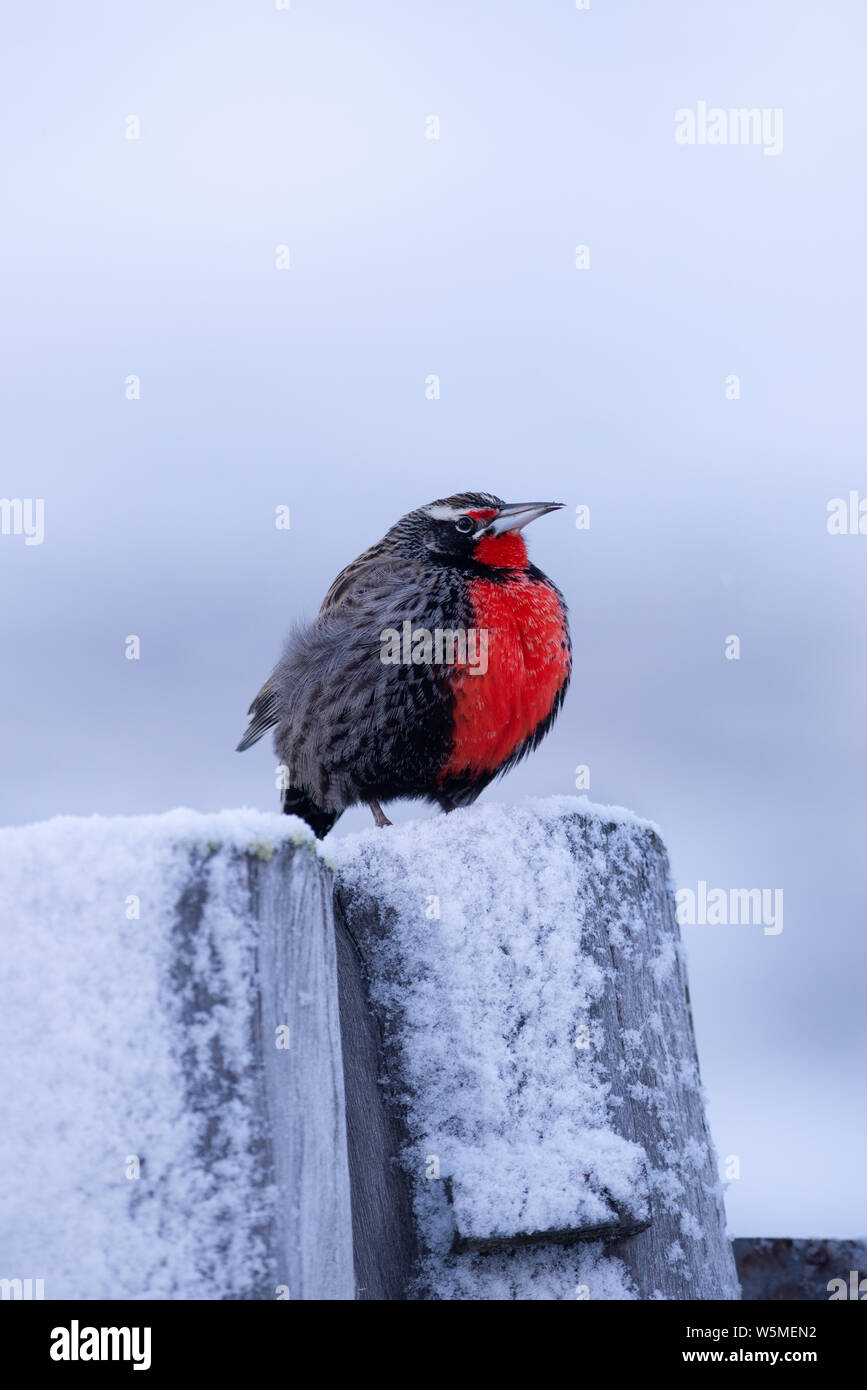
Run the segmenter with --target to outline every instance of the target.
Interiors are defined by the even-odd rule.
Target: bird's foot
[[[372,812],[376,826],[382,828],[393,825],[392,823],[385,815],[378,801],[374,800],[370,800],[367,804]]]

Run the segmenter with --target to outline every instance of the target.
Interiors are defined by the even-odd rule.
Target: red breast
[[[467,773],[492,773],[505,763],[549,715],[558,693],[570,674],[571,664],[567,627],[561,600],[552,586],[530,573],[526,547],[519,531],[480,539],[474,557],[486,565],[510,570],[507,580],[474,578],[468,586],[477,631],[487,631],[487,671],[473,675],[471,667],[459,666],[454,671],[453,747],[450,758],[440,775],[440,780]]]

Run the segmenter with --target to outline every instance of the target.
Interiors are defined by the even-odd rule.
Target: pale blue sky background
[[[540,752],[487,797],[570,792],[576,763],[591,764],[591,799],[628,805],[662,824],[679,884],[784,889],[785,927],[777,938],[750,927],[687,927],[696,1025],[715,1141],[742,1164],[727,1201],[733,1234],[854,1237],[866,1231],[864,804],[867,538],[827,535],[827,499],[866,487],[864,410],[864,7],[855,3],[593,3],[589,13],[558,3],[295,0],[287,13],[263,3],[23,5],[8,13],[1,65],[3,495],[46,498],[46,541],[38,548],[1,536],[3,777],[0,822],[25,822],[54,814],[277,805],[270,749],[234,755],[247,707],[295,617],[313,614],[333,575],[403,512],[450,491],[482,487],[514,500],[551,497],[592,507],[592,531],[578,534],[565,511],[532,526],[532,556],[567,591],[578,664],[564,716]],[[676,145],[673,112],[699,102],[784,108],[784,152]],[[724,636],[741,635],[742,661],[723,660]],[[126,634],[142,637],[142,661],[124,660]],[[279,502],[293,508],[290,533],[272,525]],[[126,374],[141,376],[142,400],[124,400]],[[424,377],[440,374],[442,399],[425,401]],[[291,271],[273,268],[277,243],[291,246]],[[591,270],[575,271],[575,244],[590,245]],[[725,400],[726,374],[740,375],[742,399]],[[128,114],[141,117],[141,140],[123,138]],[[424,140],[427,115],[440,116],[441,140]]]

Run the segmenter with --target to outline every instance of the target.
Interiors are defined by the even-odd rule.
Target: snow
[[[507,1301],[635,1300],[637,1296],[634,1285],[621,1259],[607,1255],[601,1241],[566,1247],[551,1245],[449,1258],[437,1269],[436,1296],[439,1300]]]
[[[419,1290],[433,1299],[600,1299],[637,1297],[633,1273],[598,1240],[557,1243],[610,1222],[646,1222],[652,1190],[656,1222],[669,1213],[675,1226],[662,1247],[668,1266],[694,1265],[707,1240],[688,1195],[707,1184],[708,1151],[690,1135],[675,1133],[678,1087],[698,1095],[692,1056],[668,1049],[656,1076],[638,1076],[654,1037],[668,1039],[680,1025],[650,988],[639,1026],[619,1033],[617,1072],[606,1051],[600,1004],[612,1006],[612,963],[588,945],[600,927],[623,971],[662,987],[680,967],[677,947],[658,930],[654,897],[634,890],[647,866],[647,833],[657,828],[619,807],[595,807],[584,798],[560,797],[509,806],[493,804],[317,844],[303,821],[247,809],[205,815],[185,809],[129,819],[61,817],[37,826],[0,830],[0,1041],[6,1065],[0,1070],[1,1278],[44,1279],[46,1298],[210,1298],[274,1296],[268,1234],[275,1221],[276,1192],[263,1154],[271,1139],[256,1076],[257,944],[243,851],[267,861],[286,843],[332,861],[371,971],[372,991],[385,1028],[389,1077],[407,1126],[405,1152],[423,1253]],[[652,1157],[617,1131],[632,1096],[657,1115],[664,1137]],[[575,816],[588,830],[578,847]]]
[[[662,831],[656,822],[639,816],[632,810],[621,806],[592,803],[587,796],[555,795],[543,798],[527,797],[522,804],[525,809],[533,812],[540,820],[548,823],[562,821],[564,817],[579,814],[602,823],[627,827],[638,830],[649,831],[662,838]]]
[[[180,809],[163,815],[122,819],[61,817],[41,825],[0,830],[0,1045],[5,1063],[0,1071],[0,1232],[0,1277],[45,1279],[45,1298],[217,1298],[260,1289],[267,1275],[265,1236],[274,1197],[262,1174],[262,1128],[252,1085],[253,1049],[248,1027],[256,945],[243,911],[243,848],[267,859],[279,843],[308,841],[308,829],[293,818],[244,810],[208,815]],[[192,943],[179,933],[178,901],[206,882],[200,927]],[[220,1104],[216,1116],[199,1099],[220,1075]]]
[[[624,1269],[597,1245],[532,1245],[500,1253],[451,1253],[455,1236],[476,1246],[546,1232],[565,1232],[614,1220],[619,1212],[644,1221],[648,1213],[643,1150],[614,1130],[605,1062],[593,1046],[576,1046],[585,1027],[594,1039],[590,1008],[606,987],[605,975],[582,945],[581,925],[589,902],[588,876],[600,867],[577,859],[567,836],[567,819],[577,814],[623,828],[623,843],[653,826],[618,808],[595,808],[583,798],[555,798],[513,806],[489,805],[327,842],[347,903],[381,905],[382,927],[365,929],[373,916],[361,906],[350,922],[369,960],[373,997],[385,1020],[398,1102],[406,1114],[409,1139],[403,1159],[412,1176],[416,1214],[424,1245],[423,1277],[430,1297],[573,1297],[580,1284],[596,1290],[590,1297],[630,1297]]]

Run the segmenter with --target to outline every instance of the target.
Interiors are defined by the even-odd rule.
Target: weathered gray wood
[[[252,997],[258,988],[257,1023],[261,1032],[264,1102],[267,1115],[267,1160],[278,1195],[269,1243],[278,1286],[287,1286],[292,1298],[326,1300],[355,1298],[351,1228],[346,1114],[331,875],[311,849],[283,845],[269,862],[247,855],[251,885],[251,921],[256,922],[259,947]],[[276,1047],[278,1028],[290,1027],[290,1049]]]
[[[683,959],[664,847],[652,828],[629,820],[606,820],[591,810],[563,815],[571,869],[563,862],[563,835],[549,863],[527,862],[530,896],[537,889],[535,925],[514,927],[522,961],[532,960],[540,979],[568,956],[567,944],[580,938],[582,955],[601,970],[605,985],[583,1015],[577,978],[573,1007],[564,1017],[547,1014],[543,1000],[530,1004],[533,1034],[541,1038],[584,1023],[592,1041],[589,1055],[575,1054],[575,1064],[609,1089],[609,1128],[645,1152],[651,1211],[642,1213],[640,1197],[610,1218],[539,1230],[512,1214],[483,1232],[461,1228],[474,1220],[475,1193],[469,1188],[466,1217],[450,1171],[442,1184],[425,1180],[420,1168],[425,1150],[424,1095],[412,1089],[407,1072],[415,981],[429,981],[448,957],[448,941],[436,948],[437,919],[425,924],[435,943],[415,960],[405,942],[421,940],[402,924],[419,911],[419,892],[447,892],[444,881],[433,879],[425,889],[416,864],[427,852],[439,866],[447,856],[436,842],[407,841],[404,860],[398,838],[371,838],[340,866],[340,897],[373,979],[372,1003],[384,1032],[390,1103],[401,1119],[408,1106],[413,1116],[405,1155],[413,1181],[415,1233],[422,1248],[426,1298],[536,1298],[541,1285],[559,1290],[548,1297],[575,1297],[569,1274],[583,1287],[585,1263],[544,1253],[577,1241],[609,1240],[595,1247],[594,1285],[587,1296],[622,1296],[607,1277],[598,1259],[622,1261],[628,1286],[638,1298],[738,1298],[739,1289],[725,1222],[721,1191],[705,1119]],[[462,840],[449,841],[461,882],[498,883],[497,837],[484,842],[466,818]],[[466,1081],[472,1038],[458,1034],[440,1059],[459,1093]],[[575,880],[568,917],[545,911],[545,891],[552,871]],[[508,1070],[513,1103],[520,1106],[521,1083],[515,1026],[504,1018],[502,1031],[509,1048],[497,1065]],[[537,1157],[521,1175],[529,1199],[544,1193],[547,1154],[543,1135]],[[451,1220],[452,1248],[431,1244],[431,1233]],[[582,1209],[580,1172],[574,1182],[576,1210]],[[506,1251],[507,1259],[473,1253],[479,1250]],[[517,1210],[509,1192],[504,1194],[504,1210]],[[444,964],[440,984],[447,989],[450,977]],[[486,1143],[475,1123],[473,1143]],[[488,1068],[488,1087],[500,1085]],[[444,1193],[437,1216],[437,1187]]]
[[[243,812],[207,816],[179,812],[127,820],[73,820],[0,832],[0,927],[9,934],[0,953],[0,1088],[0,1278],[42,1280],[45,1299],[354,1299],[355,1289],[331,876],[308,841],[294,842],[286,818]]]
[[[379,1022],[369,1003],[362,959],[338,905],[336,912],[338,974],[346,1098],[346,1114],[357,1297],[362,1300],[402,1300],[410,1294],[418,1252],[413,1223],[408,1179],[398,1160],[407,1136],[395,1107],[388,1103],[383,1080],[385,1068]]]
[[[801,1301],[867,1301],[867,1240],[818,1240],[776,1238],[737,1238],[732,1243],[744,1300]]]
[[[0,955],[0,1043],[11,1065],[0,1077],[0,1104],[7,1118],[0,1136],[0,1227],[6,1279],[42,1281],[46,1298],[400,1299],[407,1298],[738,1297],[704,1111],[664,846],[650,827],[557,805],[543,812],[487,808],[366,839],[354,862],[341,855],[342,916],[334,910],[332,875],[307,842],[293,842],[285,820],[249,812],[79,821],[0,832],[0,897],[11,939]],[[407,1092],[401,1026],[423,994],[428,1011],[414,1020],[432,1051],[446,1164],[442,1173],[426,1173],[424,1094]],[[450,937],[434,915],[417,931],[428,893],[451,895]],[[568,1150],[569,1112],[576,1077],[583,1118],[575,1152]],[[559,1148],[551,1145],[542,1116],[549,1111],[561,1122]],[[461,974],[449,975],[450,952],[470,945]],[[512,1140],[528,1105],[540,1124]],[[489,992],[477,1019],[474,968]],[[443,1004],[427,1041],[423,1035],[432,1002]],[[572,1048],[575,1028],[587,1029],[588,1051]]]
[[[653,830],[576,815],[568,824],[574,855],[590,868],[583,937],[609,983],[593,1009],[604,1031],[603,1049],[609,1069],[619,1132],[642,1145],[652,1168],[652,1221],[647,1230],[608,1247],[611,1254],[623,1259],[643,1298],[694,1299],[739,1298],[740,1291],[725,1227],[725,1213],[715,1154],[707,1127],[688,992],[684,952],[676,919],[665,846]]]

